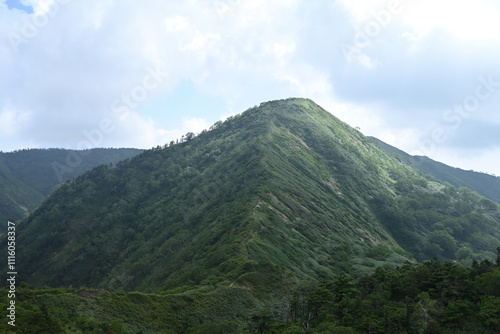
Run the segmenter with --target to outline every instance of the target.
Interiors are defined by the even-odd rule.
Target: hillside
[[[408,165],[416,168],[425,174],[431,175],[435,178],[449,183],[456,187],[467,187],[500,204],[500,177],[472,171],[468,171],[458,168],[451,167],[424,156],[412,156],[375,138],[372,138],[381,148],[390,154],[395,156]]]
[[[425,176],[379,148],[373,141],[339,120],[310,100],[289,99],[264,103],[224,122],[220,122],[198,136],[187,135],[184,142],[148,151],[114,167],[102,165],[61,186],[31,215],[19,224],[18,245],[28,245],[19,249],[19,270],[30,284],[60,287],[81,286],[154,292],[186,286],[214,284],[236,285],[252,289],[251,281],[271,279],[266,264],[276,265],[297,280],[314,282],[344,274],[359,277],[372,272],[379,266],[389,267],[436,257],[471,265],[473,260],[496,259],[495,250],[500,244],[500,216],[497,205],[467,188],[457,188]],[[291,285],[283,285],[281,294]]]
[[[6,153],[0,152],[0,187],[2,191],[0,195],[0,221],[14,221],[19,220],[39,206],[58,184],[72,179],[101,164],[115,164],[120,161],[127,159],[139,154],[143,150],[131,149],[95,149],[84,151],[77,151],[61,149],[31,149]]]

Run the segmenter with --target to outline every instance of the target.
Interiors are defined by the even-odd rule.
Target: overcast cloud
[[[500,175],[500,62],[500,3],[492,1],[366,0],[309,1],[301,0],[149,0],[144,2],[101,0],[0,0],[0,149],[6,151],[23,148],[150,147],[161,145],[190,131],[197,133],[219,120],[265,101],[290,97],[309,97],[333,114],[368,135],[375,136],[412,154],[426,155],[451,165]]]

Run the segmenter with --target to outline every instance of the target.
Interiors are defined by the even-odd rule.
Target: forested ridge
[[[416,168],[425,174],[431,175],[435,178],[449,183],[457,187],[467,187],[500,204],[500,177],[493,175],[474,171],[451,167],[424,156],[412,156],[404,152],[377,139],[372,137],[372,138],[382,149],[400,159],[407,164]]]
[[[313,332],[352,333],[418,333],[469,330],[470,323],[487,333],[496,331],[498,323],[487,321],[498,313],[498,294],[492,291],[498,283],[497,250],[500,245],[500,213],[498,204],[472,190],[441,181],[379,148],[378,143],[344,123],[309,99],[288,99],[263,103],[212,127],[198,135],[189,132],[178,143],[172,142],[155,148],[115,165],[103,164],[59,186],[35,212],[17,223],[18,268],[25,283],[20,291],[28,311],[28,299],[36,302],[27,314],[45,319],[62,332],[124,332],[165,333]],[[0,251],[6,253],[4,234]]]
[[[24,149],[11,152],[0,152],[0,221],[5,222],[19,220],[36,209],[58,184],[72,179],[101,164],[115,164],[123,160],[128,159],[142,152],[142,150],[134,149],[95,149],[76,151],[78,150],[54,149]]]

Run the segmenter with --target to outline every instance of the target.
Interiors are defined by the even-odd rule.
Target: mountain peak
[[[342,273],[360,276],[371,272],[379,265],[393,265],[437,256],[445,260],[471,261],[475,259],[494,258],[494,247],[499,244],[498,226],[500,218],[492,206],[484,208],[479,195],[428,179],[412,168],[380,149],[373,141],[339,120],[309,99],[293,98],[267,102],[217,124],[207,131],[182,143],[148,151],[116,167],[100,166],[56,190],[36,212],[20,223],[19,243],[30,246],[19,250],[23,259],[22,270],[34,285],[83,286],[152,290],[222,281],[241,282],[262,263],[277,265],[300,279],[311,280],[332,277]],[[471,252],[457,252],[464,247]]]

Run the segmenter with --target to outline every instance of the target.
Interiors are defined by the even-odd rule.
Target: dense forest
[[[374,333],[500,333],[500,276],[499,257],[496,264],[489,261],[475,262],[468,268],[449,262],[443,263],[435,259],[418,265],[406,264],[397,268],[378,268],[374,273],[355,280],[343,275],[333,280],[323,280],[315,284],[300,284],[274,306],[265,303],[280,280],[279,270],[274,269],[276,282],[255,281],[254,291],[246,287],[228,286],[216,284],[197,288],[191,287],[161,292],[154,294],[115,292],[85,288],[67,289],[36,288],[23,284],[19,290],[16,302],[18,313],[16,332],[4,322],[0,323],[0,329],[4,333],[202,333],[210,334],[237,333],[328,333],[336,334]],[[2,294],[2,308],[7,306],[6,294]]]

